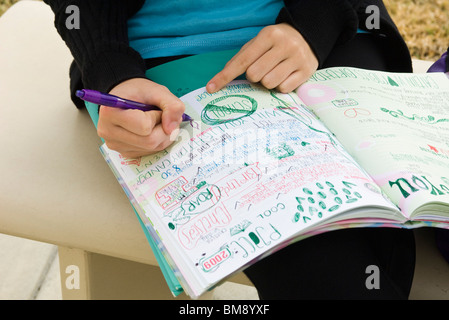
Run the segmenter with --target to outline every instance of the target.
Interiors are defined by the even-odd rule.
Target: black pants
[[[261,299],[407,299],[410,291],[413,278],[415,262],[415,244],[413,232],[409,230],[388,228],[359,228],[334,231],[314,236],[291,245],[262,260],[244,271],[256,287]],[[335,49],[322,67],[347,66],[388,71],[386,56],[379,41],[371,35],[361,34],[350,42]],[[378,288],[371,288],[374,283],[378,283]],[[375,269],[368,269],[373,265]]]

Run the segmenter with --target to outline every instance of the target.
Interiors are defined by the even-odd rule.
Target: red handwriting
[[[223,199],[228,199],[236,195],[240,194],[243,188],[247,188],[254,184],[258,181],[259,177],[262,173],[258,166],[258,162],[241,168],[229,175],[220,180],[215,183],[221,190]]]
[[[185,192],[184,187],[187,183],[186,177],[181,176],[171,182],[160,189],[155,193],[155,197],[160,206],[165,209],[173,205],[179,204],[182,199],[181,196]]]
[[[119,153],[119,157],[122,165],[131,166],[129,165],[134,165],[139,166],[141,162],[141,157],[136,158],[132,158],[124,157],[120,154]]]
[[[352,108],[345,110],[344,115],[349,118],[355,118],[359,115],[363,115],[367,116],[371,115],[371,112],[368,110],[361,108]]]
[[[206,234],[214,229],[218,227],[223,227],[227,225],[231,222],[232,218],[225,206],[221,204],[217,204],[214,208],[212,208],[209,212],[198,215],[190,219],[190,221],[180,227],[178,233],[178,237],[181,244],[187,249],[193,249],[196,245],[201,236]]]

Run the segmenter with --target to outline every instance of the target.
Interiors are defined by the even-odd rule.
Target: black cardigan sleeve
[[[44,0],[51,8],[55,15],[55,26],[58,32],[70,50],[74,59],[70,69],[70,86],[72,99],[78,108],[84,106],[80,99],[74,96],[76,89],[87,88],[107,92],[119,83],[130,78],[145,77],[145,64],[139,53],[132,49],[129,45],[127,29],[127,20],[142,7],[144,1],[118,0],[113,1],[101,0]],[[78,29],[68,29],[65,22],[71,13],[66,13],[66,8],[71,5],[76,5],[79,9],[80,24]]]
[[[357,33],[358,22],[357,9],[361,6],[361,1],[339,0],[284,0],[285,5],[278,16],[276,23],[287,22],[298,30],[309,44],[314,52],[319,62],[321,66],[335,45],[342,43],[352,38]]]
[[[285,6],[281,11],[276,21],[277,23],[286,22],[292,25],[299,31],[309,44],[314,52],[321,67],[335,46],[342,44],[353,38],[356,34],[358,28],[366,30],[365,21],[371,15],[371,11],[366,12],[366,8],[370,5],[376,6],[379,10],[379,19],[380,25],[378,29],[367,30],[372,33],[384,37],[387,45],[391,50],[389,57],[391,71],[411,71],[411,60],[408,49],[405,43],[381,0],[284,0]]]

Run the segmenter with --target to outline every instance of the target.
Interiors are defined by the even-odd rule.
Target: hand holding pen
[[[120,83],[111,90],[108,95],[97,95],[94,102],[101,105],[99,112],[99,120],[97,126],[97,134],[104,139],[107,146],[111,149],[117,151],[126,157],[133,158],[154,153],[163,150],[172,143],[179,130],[179,126],[182,121],[189,121],[190,117],[184,114],[185,107],[183,102],[173,94],[165,87],[143,78],[134,78]],[[142,112],[141,108],[152,110],[162,110],[156,111]],[[85,90],[83,98],[87,100],[88,95]],[[107,104],[114,104],[114,106],[107,106]]]
[[[76,92],[76,96],[85,101],[100,105],[128,110],[131,109],[144,111],[162,111],[158,106],[150,105],[135,101],[118,97],[114,95],[103,93],[95,90],[83,89]],[[182,121],[192,121],[193,119],[186,114],[182,114]]]

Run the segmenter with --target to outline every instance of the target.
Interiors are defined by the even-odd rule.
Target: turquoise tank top
[[[131,47],[138,51],[144,59],[178,55],[191,55],[239,48],[256,36],[263,27],[274,24],[283,4],[283,0],[229,0],[225,1],[211,0],[147,0],[142,7],[128,22],[128,34]]]

